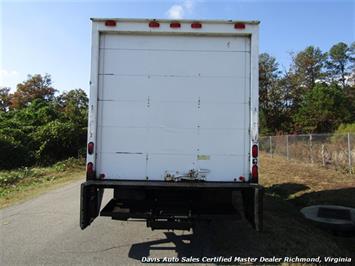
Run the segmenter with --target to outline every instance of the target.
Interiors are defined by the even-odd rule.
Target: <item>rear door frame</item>
[[[191,20],[180,20],[181,28],[178,30],[170,28],[171,20],[159,20],[160,26],[157,28],[149,28],[149,22],[153,20],[143,19],[98,19],[92,18],[92,25],[91,67],[90,89],[89,108],[88,131],[88,143],[92,142],[97,145],[98,100],[99,78],[99,45],[101,33],[119,33],[148,34],[152,32],[159,34],[209,35],[228,36],[250,36],[251,45],[250,66],[250,97],[249,101],[250,105],[250,151],[254,144],[258,145],[258,110],[259,106],[258,101],[258,46],[259,32],[258,21],[241,22],[241,21],[206,20],[200,21],[202,27],[199,29],[193,29],[190,24],[196,22]],[[87,153],[87,163],[92,163],[95,173],[96,160],[96,150],[91,154]],[[114,26],[107,26],[105,22],[109,20],[115,20]],[[240,29],[234,26],[238,23],[244,23],[245,28]],[[249,152],[250,172],[253,162]],[[94,178],[100,178],[96,172]]]

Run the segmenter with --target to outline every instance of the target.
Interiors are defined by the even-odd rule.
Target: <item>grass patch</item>
[[[309,164],[291,160],[289,161],[280,156],[276,156],[272,157],[263,153],[260,162],[261,162],[260,169],[261,175],[260,180],[261,184],[267,188],[267,193],[273,196],[292,201],[301,207],[316,204],[327,204],[344,205],[355,208],[355,179],[355,175],[321,167],[321,166]],[[353,191],[354,193],[349,193]]]
[[[85,164],[83,160],[70,158],[68,159],[57,163],[49,167],[25,167],[14,170],[6,170],[0,171],[0,208],[6,207],[13,203],[27,199],[47,190],[48,188],[55,187],[60,184],[66,183],[73,180],[83,178],[84,176]]]
[[[299,211],[303,207],[319,204],[326,204],[341,205],[355,208],[355,175],[345,173],[331,169],[327,169],[320,166],[285,159],[284,157],[276,156],[272,157],[266,154],[261,154],[260,163],[260,183],[265,187],[264,214],[264,218],[265,232],[258,237],[262,238],[267,236],[262,242],[268,247],[272,246],[277,248],[269,254],[314,256],[317,255],[330,256],[353,256],[353,247],[355,247],[355,238],[354,234],[337,235],[332,232],[327,231],[323,231],[307,220],[303,218]],[[280,244],[279,248],[274,244],[275,242]],[[268,253],[268,248],[262,251]]]

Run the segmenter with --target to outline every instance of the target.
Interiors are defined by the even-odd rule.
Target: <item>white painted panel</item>
[[[206,154],[211,155],[209,154],[232,155],[243,155],[244,147],[244,130],[232,129],[200,129],[199,134],[199,149],[201,154]]]
[[[101,158],[100,167],[97,172],[99,174],[105,174],[105,177],[111,179],[145,179],[146,171],[146,156],[137,154],[125,154],[103,153],[98,154]]]
[[[148,124],[148,114],[147,101],[126,101],[101,101],[102,108],[101,110],[104,115],[102,117],[100,122],[99,120],[98,126],[104,125],[105,126],[133,127],[146,127]]]
[[[223,53],[210,51],[164,51],[142,50],[103,50],[102,57],[105,63],[101,63],[100,74],[112,74],[120,76],[165,76],[173,79],[180,76],[191,77],[243,77],[245,59],[244,52]]]
[[[237,51],[250,52],[250,39],[246,37],[235,37],[213,36],[215,37],[207,36],[180,36],[172,41],[171,37],[159,35],[131,35],[105,34],[101,37],[103,41],[102,41],[99,48],[114,49],[120,49],[125,50],[129,49],[148,50],[160,50],[199,51],[203,50],[206,51],[215,51],[230,52]]]
[[[124,76],[106,75],[100,77],[103,79],[105,87],[101,99],[106,100],[146,101],[148,96],[153,100],[158,99],[162,101],[182,100],[183,101],[193,101],[197,102],[199,97],[202,102],[226,102],[226,101],[239,103],[243,103],[247,101],[248,92],[244,89],[247,85],[249,81],[249,77],[211,77],[181,77],[172,79],[168,77],[150,77],[140,76],[136,77]]]
[[[194,101],[184,101],[171,99],[170,101],[159,101],[153,97],[149,110],[149,127],[174,128],[183,129],[187,128],[192,129],[190,128],[197,129],[197,116],[198,104],[197,99]]]
[[[196,153],[198,147],[197,138],[197,129],[168,128],[150,128],[148,135],[148,153],[156,153],[179,154],[189,154]]]
[[[192,169],[206,168],[210,170],[206,180],[215,181],[230,181],[241,175],[248,176],[249,117],[250,43],[247,37],[168,36],[128,35],[109,35],[102,38],[100,51],[99,80],[98,151],[97,170],[108,178],[137,179],[145,179],[147,175],[149,179],[162,180],[165,171],[187,172]],[[197,154],[210,155],[208,160],[197,160]]]
[[[107,152],[119,154],[130,153],[145,153],[147,150],[148,134],[147,136],[148,129],[144,127],[145,128],[135,128],[115,127],[106,126],[102,127],[99,127],[100,136],[101,136],[103,140],[101,145],[97,149],[98,152]]]
[[[240,103],[228,101],[224,102],[214,103],[210,102],[204,103],[206,102],[201,101],[201,106],[199,110],[199,124],[201,129],[205,128],[212,129],[242,129],[247,130],[248,126],[248,122],[247,117],[249,114],[246,109],[248,108],[248,103]]]

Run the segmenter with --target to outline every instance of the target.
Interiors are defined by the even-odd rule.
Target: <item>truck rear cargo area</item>
[[[238,218],[238,208],[257,231],[262,229],[262,188],[258,183],[258,21],[186,20],[181,21],[138,19],[99,19],[92,19],[92,47],[87,156],[87,180],[81,187],[80,225],[83,230],[98,216],[106,216],[116,220],[144,220],[151,229],[191,229],[197,219]],[[114,196],[106,206],[101,206],[103,192],[108,189],[114,189]]]

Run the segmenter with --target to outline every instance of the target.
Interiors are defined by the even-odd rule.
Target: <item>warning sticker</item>
[[[197,155],[197,160],[210,160],[210,155]]]

